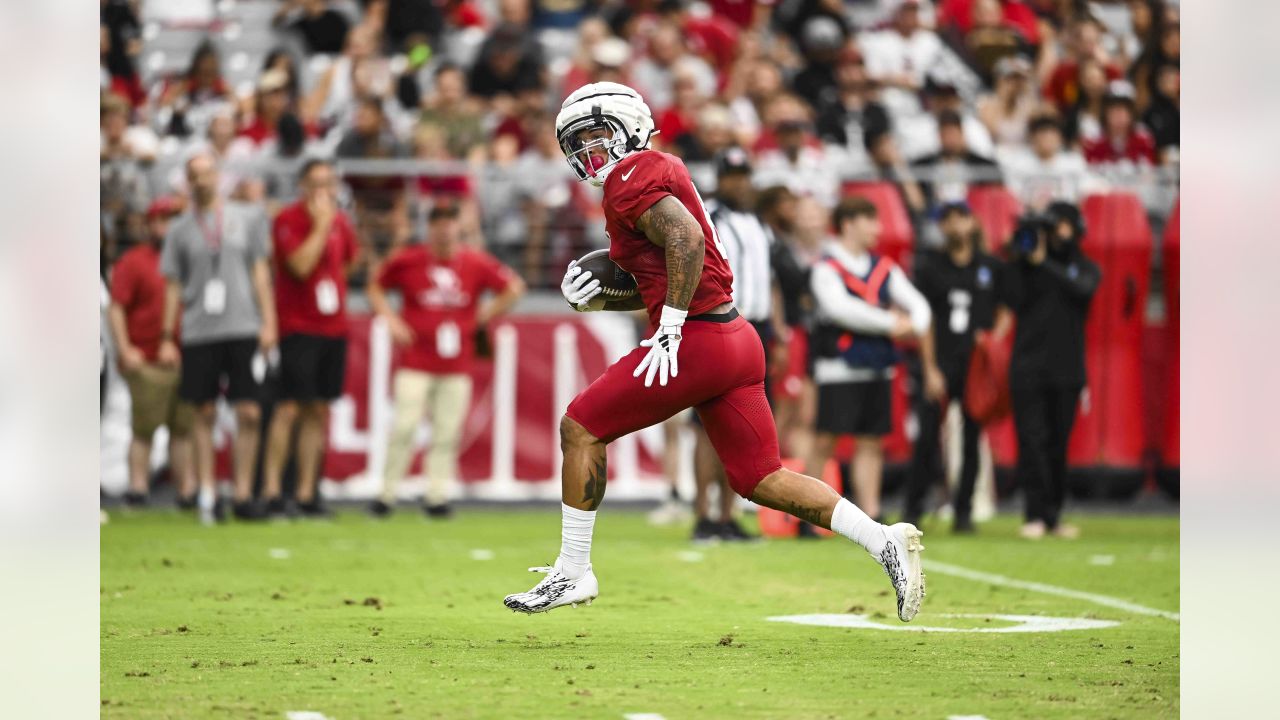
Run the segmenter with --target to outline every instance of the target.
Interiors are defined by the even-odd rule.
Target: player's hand
[[[899,341],[910,339],[916,334],[909,317],[904,313],[896,309],[891,311],[894,317],[893,324],[890,330],[890,335],[891,339]]]
[[[593,278],[591,272],[582,270],[574,259],[568,266],[561,284],[562,294],[569,303],[578,312],[598,311],[603,309],[605,305],[605,299],[599,296],[602,291],[600,280]]]
[[[145,356],[135,345],[126,345],[121,350],[119,358],[119,362],[120,368],[123,374],[130,374],[139,370],[145,363]]]
[[[651,387],[656,374],[661,386],[666,386],[669,378],[678,376],[678,351],[682,336],[682,327],[688,311],[664,306],[658,328],[653,337],[640,343],[640,347],[650,347],[649,352],[636,367],[632,377],[638,377],[645,372],[645,387]]]
[[[947,391],[946,378],[936,365],[927,365],[924,371],[924,391],[926,399],[932,402],[940,402],[946,397]]]
[[[180,363],[180,352],[176,344],[171,340],[163,340],[158,350],[158,363],[167,367],[177,367]]]
[[[399,346],[406,347],[412,345],[416,337],[414,332],[410,326],[400,317],[393,315],[386,316],[390,333],[394,343]]]
[[[1047,244],[1042,236],[1038,242],[1035,250],[1027,256],[1028,261],[1032,266],[1037,266],[1043,263],[1047,256]]]
[[[278,343],[278,337],[275,325],[271,323],[263,323],[259,333],[259,347],[265,351],[274,348]]]

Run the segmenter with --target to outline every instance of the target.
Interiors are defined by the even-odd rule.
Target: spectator
[[[1180,25],[1175,21],[1170,22],[1161,16],[1160,21],[1153,25],[1150,40],[1147,44],[1130,69],[1130,77],[1135,86],[1135,98],[1139,108],[1146,109],[1154,97],[1159,94],[1159,71],[1166,65],[1178,65],[1180,61]]]
[[[1001,20],[1005,24],[1019,31],[1027,41],[1033,45],[1040,45],[1039,21],[1034,11],[1025,3],[1018,0],[999,0]],[[953,28],[963,34],[969,33],[975,23],[975,8],[976,0],[942,0],[939,4],[937,15],[937,23],[940,28]]]
[[[497,26],[481,47],[478,58],[471,69],[468,83],[471,93],[490,102],[500,96],[512,97],[525,91],[544,89],[543,72],[540,53],[530,37],[520,27],[510,24],[504,24]]]
[[[1102,85],[1120,78],[1122,74],[1119,68],[1114,65],[1102,45],[1105,29],[1094,17],[1086,16],[1074,22],[1067,30],[1066,55],[1050,72],[1044,86],[1045,97],[1055,104],[1060,112],[1066,113],[1070,108],[1077,105],[1082,93],[1082,84],[1087,80],[1082,67],[1087,63],[1095,63],[1103,73]]]
[[[369,12],[374,16],[375,24],[380,16],[386,45],[394,51],[404,51],[421,39],[425,39],[430,46],[437,45],[445,25],[443,10],[443,4],[430,0],[371,0]]]
[[[294,56],[287,48],[277,47],[269,52],[263,62],[262,70],[263,74],[273,70],[283,72],[287,78],[285,86],[291,103],[298,103],[301,97],[301,86],[298,75],[298,67]]]
[[[1030,77],[1032,69],[1030,62],[1020,55],[1002,58],[995,66],[995,91],[985,95],[977,102],[977,115],[986,127],[995,142],[997,154],[1026,146],[1028,123],[1039,103]]]
[[[145,103],[146,95],[137,72],[136,60],[142,46],[141,37],[142,25],[129,0],[106,0],[101,3],[100,18],[100,89],[104,92],[116,93],[128,101],[131,107],[138,107]]]
[[[656,115],[656,128],[662,145],[667,148],[678,146],[681,139],[692,131],[698,114],[709,98],[699,90],[696,74],[689,66],[684,66],[676,70],[673,78],[674,102],[669,108]]]
[[[954,113],[960,117],[966,145],[975,154],[989,158],[994,155],[994,143],[986,127],[967,107],[956,86],[947,81],[930,77],[926,83],[923,94],[926,112],[906,117],[895,116],[895,124],[903,152],[909,160],[917,160],[940,151],[940,135],[939,118],[945,113]]]
[[[548,254],[557,235],[565,235],[580,227],[580,223],[569,212],[578,185],[577,179],[566,162],[555,132],[555,118],[547,113],[539,113],[535,118],[532,147],[523,152],[518,161],[518,197],[522,204],[528,233],[522,266],[524,270],[523,276],[529,284],[542,285],[551,259]]]
[[[895,118],[917,115],[921,109],[918,97],[931,70],[939,63],[944,51],[944,45],[935,32],[922,26],[920,20],[920,3],[916,0],[902,0],[894,14],[892,24],[889,28],[864,34],[859,39],[859,45],[865,58],[867,71],[870,77],[884,87],[881,98]]]
[[[186,162],[193,207],[171,225],[159,263],[167,282],[163,328],[157,361],[172,367],[181,362],[180,397],[196,406],[193,435],[196,467],[199,482],[198,505],[201,522],[207,524],[224,519],[222,503],[216,496],[213,438],[217,398],[225,380],[225,397],[235,410],[236,434],[233,442],[234,512],[239,519],[256,520],[264,518],[263,508],[252,502],[252,481],[260,431],[260,410],[257,400],[267,364],[277,345],[276,316],[269,269],[268,220],[259,208],[224,200],[218,193],[218,168],[212,156],[201,152]],[[181,354],[176,343],[179,305],[181,309]]]
[[[413,158],[421,162],[425,171],[417,177],[418,194],[423,197],[440,197],[459,202],[471,194],[471,182],[465,168],[450,151],[447,135],[443,128],[429,122],[423,122],[418,125],[413,138]]]
[[[1133,89],[1127,82],[1119,81],[1111,85],[1103,104],[1103,132],[1101,137],[1084,143],[1083,151],[1086,161],[1091,165],[1151,165],[1156,163],[1155,140],[1147,130],[1137,123]]]
[[[346,16],[332,8],[329,0],[285,0],[276,12],[273,23],[276,27],[285,28],[300,35],[309,54],[338,54],[343,50],[350,27],[350,23]]]
[[[973,152],[968,147],[964,132],[962,118],[956,113],[948,111],[940,115],[938,125],[940,152],[926,157],[914,164],[914,172],[925,177],[923,188],[928,206],[935,207],[944,203],[963,201],[967,197],[970,185],[999,184],[1002,180],[999,168],[994,161]]]
[[[674,88],[675,78],[678,72],[690,73],[695,79],[697,89],[703,95],[709,97],[715,95],[717,88],[716,74],[705,61],[687,52],[684,39],[678,26],[670,23],[661,23],[653,30],[648,39],[648,54],[634,64],[631,75],[646,102],[656,114],[672,106],[675,100]]]
[[[791,85],[793,91],[815,108],[836,89],[835,66],[845,42],[845,37],[840,26],[829,17],[815,16],[806,22],[803,33],[804,68],[792,78]]]
[[[164,87],[157,102],[157,117],[160,127],[166,127],[165,134],[185,137],[204,134],[209,116],[220,105],[231,100],[230,91],[222,76],[218,52],[210,40],[205,40],[197,46],[188,69],[183,75],[170,79]]]
[[[881,516],[880,489],[883,464],[882,438],[891,431],[891,380],[899,357],[893,342],[917,337],[923,348],[931,348],[929,304],[891,260],[871,253],[881,229],[876,206],[861,196],[843,199],[831,214],[837,240],[827,244],[823,259],[814,265],[810,285],[817,304],[817,321],[813,337],[814,379],[818,387],[817,433],[805,473],[820,477],[839,436],[854,435],[857,441],[852,474],[857,505],[873,517]]]
[[[674,152],[683,159],[697,188],[706,194],[712,194],[715,189],[715,173],[711,161],[718,154],[734,143],[732,114],[721,104],[708,104],[703,107],[698,115],[692,131],[681,136],[675,144]]]
[[[305,124],[313,124],[340,133],[352,125],[360,100],[390,100],[399,82],[388,58],[378,55],[376,31],[371,25],[354,26],[348,34],[345,51],[324,70],[301,105],[301,118]],[[406,113],[395,115],[392,119],[406,127],[413,121]],[[388,102],[386,107],[394,112],[395,104]],[[405,70],[412,70],[406,63]]]
[[[923,515],[929,491],[942,477],[940,430],[947,406],[953,401],[960,403],[962,422],[962,462],[954,502],[954,532],[972,533],[972,498],[979,467],[978,444],[981,427],[963,408],[969,364],[977,334],[997,326],[997,305],[1003,302],[1002,263],[984,252],[985,239],[967,203],[958,201],[941,207],[939,224],[946,242],[942,251],[928,253],[918,267],[915,284],[929,302],[932,314],[933,358],[921,348],[921,373],[917,381],[916,416],[919,432],[914,444],[911,477],[902,521],[917,524]],[[1001,315],[1000,335],[1008,329],[1007,315]]]
[[[803,31],[808,22],[815,17],[825,17],[835,21],[846,39],[852,34],[852,28],[846,16],[846,9],[842,3],[831,0],[780,0],[773,13],[773,25],[789,37],[795,47],[803,47]]]
[[[569,0],[565,2],[557,0],[533,0],[528,4],[532,5],[531,22],[532,26],[540,30],[547,29],[558,29],[571,30],[593,14],[597,10],[595,4],[586,0]]]
[[[1144,117],[1144,122],[1153,134],[1162,164],[1168,164],[1175,159],[1180,140],[1179,120],[1180,116],[1180,68],[1173,64],[1167,64],[1160,67],[1157,72],[1156,92]]]
[[[631,48],[629,43],[612,35],[608,24],[601,17],[589,17],[577,26],[576,51],[571,64],[560,81],[557,101],[562,101],[574,90],[591,82],[610,81],[630,84],[628,79],[618,79],[631,56]]]
[[[732,301],[738,311],[755,328],[767,356],[778,334],[775,330],[773,308],[772,235],[754,211],[755,194],[752,187],[750,161],[745,150],[733,146],[716,157],[717,186],[715,196],[708,208],[715,234],[733,273]],[[730,489],[723,465],[717,457],[709,439],[699,423],[696,434],[695,459],[696,492],[694,506],[697,519],[692,536],[693,541],[709,541],[717,539],[740,541],[753,539],[734,518],[735,495]],[[718,521],[711,520],[709,490],[714,484],[718,491]]]
[[[711,0],[710,5],[714,16],[722,18],[732,23],[742,30],[762,30],[768,23],[770,16],[775,4],[769,0]]]
[[[1052,201],[1078,202],[1090,184],[1084,159],[1079,152],[1065,149],[1061,123],[1051,112],[1034,116],[1028,123],[1030,148],[1003,157],[1001,163],[1010,192],[1021,201],[1026,208],[1037,211],[1045,209]]]
[[[395,415],[388,448],[382,495],[369,509],[378,518],[388,515],[395,503],[397,488],[412,460],[414,434],[424,414],[431,418],[432,439],[426,462],[429,484],[423,507],[429,516],[443,518],[452,514],[448,503],[449,483],[456,474],[462,428],[470,407],[471,371],[474,362],[476,333],[511,308],[524,291],[524,283],[515,273],[482,250],[460,245],[457,208],[441,204],[430,211],[428,243],[402,248],[385,263],[367,289],[373,310],[389,325],[393,341],[403,349],[403,361],[394,378]],[[393,312],[384,294],[390,289],[402,296],[403,309],[400,315]],[[487,291],[497,295],[481,307],[480,298]]]
[[[763,129],[763,119],[770,104],[783,93],[784,89],[782,73],[778,65],[769,60],[759,60],[751,63],[743,70],[744,80],[744,88],[741,95],[734,93],[728,107],[733,116],[734,124],[738,129],[738,141],[748,147],[754,147]]]
[[[541,247],[546,242],[536,236],[540,229],[529,223],[530,216],[542,220],[541,212],[534,215],[528,204],[533,200],[523,195],[526,182],[522,174],[521,156],[517,139],[512,134],[500,134],[489,143],[486,159],[477,170],[477,197],[481,215],[481,229],[488,249],[502,264],[513,267],[525,268],[525,261],[536,241],[539,246],[537,254],[541,258]]]
[[[813,197],[826,207],[834,205],[838,193],[840,180],[835,163],[830,161],[825,151],[813,136],[808,108],[793,96],[780,96],[770,107],[770,127],[778,148],[760,153],[754,182],[758,188],[773,185],[785,185],[796,195]]]
[[[706,61],[718,73],[718,86],[729,73],[739,51],[739,29],[733,22],[721,17],[703,12],[690,12],[691,3],[687,0],[659,0],[657,8],[660,20],[678,28],[693,55]]]
[[[910,167],[899,149],[895,136],[886,129],[864,135],[864,140],[872,167],[872,178],[894,183],[913,221],[913,225],[918,225],[920,220],[928,211],[927,200],[921,185],[915,178]]]
[[[446,144],[450,154],[458,158],[474,158],[481,150],[485,137],[480,109],[475,101],[468,96],[465,75],[461,68],[450,63],[443,63],[435,71],[434,91],[424,100],[419,122],[434,124],[444,130]]]
[[[247,166],[257,154],[253,141],[237,134],[233,107],[227,105],[217,110],[210,118],[205,139],[191,143],[190,152],[202,152],[210,154],[219,166],[219,193],[224,197],[231,197],[244,180],[249,179]],[[173,168],[168,180],[171,187],[188,193],[185,169],[180,166]]]
[[[838,146],[844,150],[846,165],[851,168],[869,168],[871,163],[866,150],[865,139],[868,135],[887,132],[891,124],[887,111],[879,101],[876,86],[869,78],[860,54],[848,47],[841,52],[835,71],[835,88],[818,107],[817,131],[820,138],[830,146]]]
[[[1097,139],[1102,133],[1103,102],[1108,89],[1108,72],[1103,64],[1095,60],[1086,60],[1079,65],[1080,78],[1075,101],[1067,113],[1066,138],[1070,144],[1079,144]]]
[[[103,214],[103,223],[111,230],[129,212],[140,213],[146,208],[150,192],[145,168],[153,158],[148,151],[153,143],[147,139],[147,130],[129,127],[130,107],[127,100],[116,94],[105,94],[102,99],[100,113],[100,207]]]
[[[148,505],[151,450],[153,434],[163,425],[169,432],[169,469],[177,490],[179,508],[188,509],[195,506],[195,481],[191,444],[192,408],[178,399],[177,389],[179,377],[177,368],[159,363],[158,358],[164,310],[165,280],[160,271],[160,251],[171,218],[182,210],[178,198],[164,196],[153,202],[147,212],[147,238],[120,256],[112,271],[109,319],[120,370],[129,388],[131,400],[131,422],[132,436],[128,452],[129,489],[124,498],[127,506],[138,507]]]
[[[258,80],[255,104],[252,120],[239,130],[238,135],[251,141],[256,147],[276,137],[278,124],[283,116],[292,111],[292,103],[288,89],[289,77],[285,71],[278,69],[272,69],[264,72]]]
[[[375,255],[380,256],[401,239],[407,203],[404,178],[393,176],[346,173],[344,177],[352,192],[360,235],[371,244]],[[388,129],[381,101],[367,97],[358,102],[351,130],[344,135],[336,150],[337,157],[343,159],[385,159],[403,157],[406,150]]]
[[[1025,539],[1039,539],[1049,532],[1068,539],[1078,536],[1078,528],[1061,522],[1067,470],[1067,447],[1081,395],[1087,383],[1085,367],[1085,324],[1091,301],[1101,279],[1098,267],[1081,252],[1079,244],[1085,232],[1081,212],[1073,205],[1062,203],[1050,207],[1045,218],[1021,226],[1010,247],[1013,258],[1006,276],[1008,301],[1017,321],[1010,370],[1010,385],[1018,448],[1017,477],[1026,497],[1025,522],[1020,533]]]
[[[325,160],[309,160],[300,171],[301,199],[281,210],[273,224],[272,232],[275,299],[279,311],[280,373],[276,403],[270,425],[263,474],[263,491],[268,515],[281,516],[287,512],[280,482],[285,465],[293,450],[295,425],[298,484],[295,497],[298,512],[305,517],[323,517],[329,514],[317,489],[328,430],[328,405],[341,396],[345,377],[347,276],[357,259],[357,240],[350,220],[337,208],[336,183],[332,166]]]
[[[955,48],[972,70],[977,73],[986,87],[992,87],[996,78],[996,65],[1003,59],[1031,54],[1034,48],[1017,26],[1005,20],[1000,0],[973,0],[971,11],[971,27],[953,40]]]

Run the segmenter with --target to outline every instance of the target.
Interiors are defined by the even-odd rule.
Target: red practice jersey
[[[273,223],[273,242],[274,286],[280,337],[301,334],[329,337],[344,337],[347,330],[346,307],[347,286],[346,269],[356,256],[358,242],[354,229],[344,212],[338,212],[333,219],[320,260],[307,279],[298,279],[287,269],[287,257],[301,247],[312,230],[312,221],[304,203],[298,202],[282,209]]]
[[[674,196],[700,224],[705,240],[703,270],[688,310],[690,317],[704,313],[732,300],[732,273],[705,207],[682,161],[672,155],[647,149],[624,157],[610,172],[604,184],[604,208],[611,260],[635,277],[652,326],[658,323],[667,294],[667,272],[664,248],[654,245],[636,226],[637,219],[653,205],[666,196]]]

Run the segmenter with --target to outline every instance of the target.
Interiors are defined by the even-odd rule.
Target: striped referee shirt
[[[726,252],[726,258],[733,275],[732,293],[734,303],[742,316],[750,322],[761,323],[770,321],[772,303],[771,232],[754,213],[733,210],[723,203],[712,200],[710,216],[716,233]]]

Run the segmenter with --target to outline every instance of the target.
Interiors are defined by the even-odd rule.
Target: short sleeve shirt
[[[413,345],[405,350],[401,365],[412,369],[441,374],[467,372],[474,356],[474,335],[476,328],[476,312],[481,295],[486,292],[502,292],[515,277],[514,272],[485,251],[461,246],[449,258],[438,257],[429,246],[415,245],[401,250],[388,259],[378,272],[377,283],[385,289],[399,292],[403,300],[402,317],[416,335]]]
[[[343,337],[347,331],[346,308],[347,290],[346,269],[357,253],[356,233],[346,215],[340,212],[333,219],[320,260],[307,278],[299,279],[288,268],[287,258],[302,246],[312,231],[312,220],[304,204],[296,203],[281,210],[274,221],[272,234],[273,246],[274,286],[281,337],[298,334],[332,337]]]
[[[159,269],[160,254],[156,248],[149,244],[140,244],[125,252],[112,269],[110,290],[111,300],[122,308],[125,316],[126,328],[130,343],[138,348],[149,362],[157,360],[158,350],[162,336],[164,299],[167,282]]]

